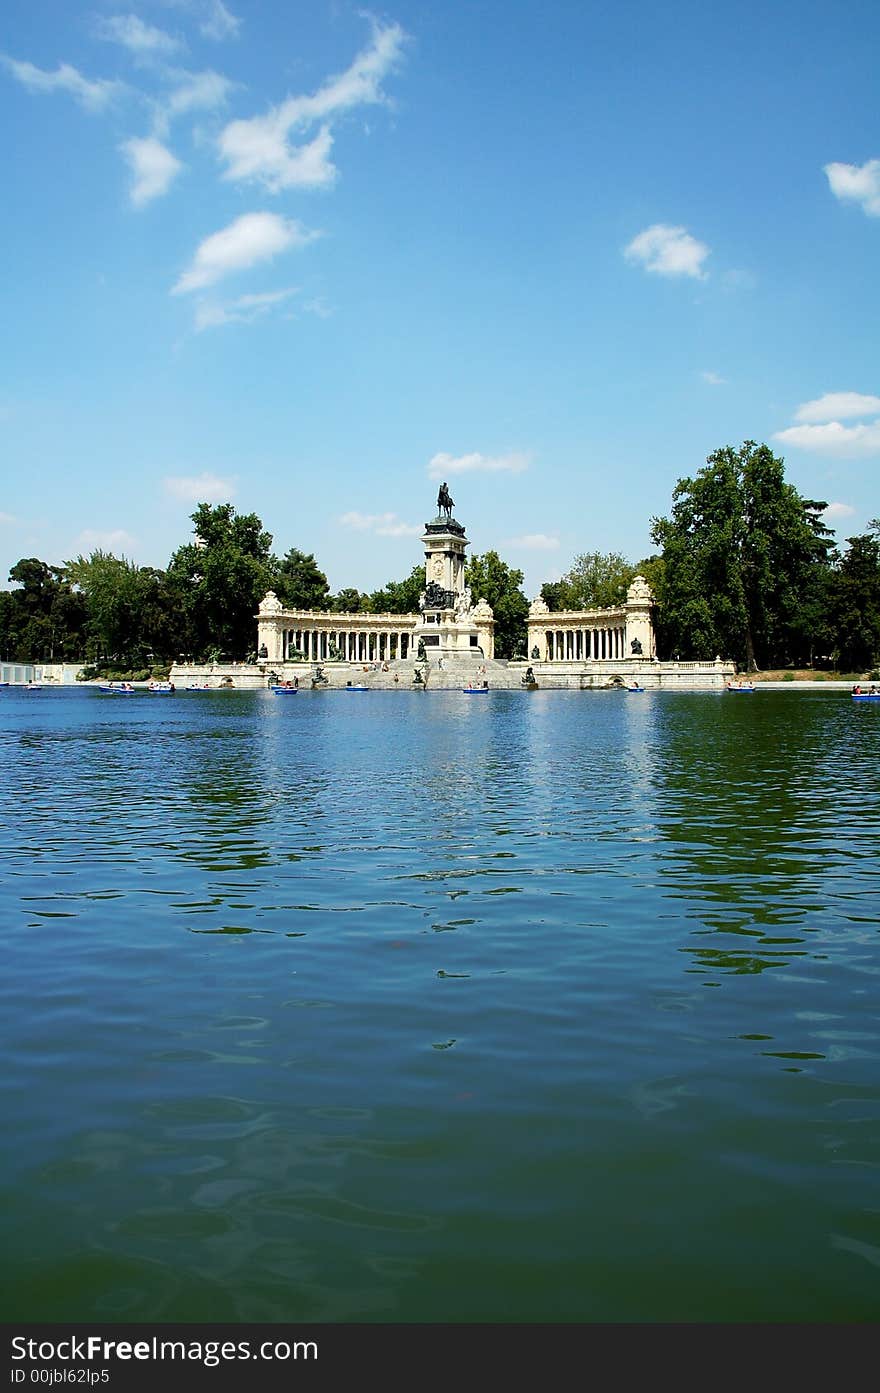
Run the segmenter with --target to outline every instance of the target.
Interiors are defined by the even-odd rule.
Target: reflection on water
[[[713,694],[497,693],[477,704],[455,693],[302,694],[294,703],[248,692],[112,703],[85,692],[9,693],[0,704],[4,942],[2,1091],[15,1136],[2,1177],[11,1315],[76,1320],[579,1320],[874,1319],[880,1238],[876,890],[880,714],[830,694],[760,693],[747,704]]]

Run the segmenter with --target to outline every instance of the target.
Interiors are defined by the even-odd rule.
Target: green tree
[[[12,567],[8,578],[16,588],[0,596],[0,651],[6,657],[21,661],[49,661],[81,657],[84,645],[85,599],[73,591],[63,569],[32,558],[23,558]]]
[[[383,613],[402,614],[419,612],[419,598],[425,587],[425,565],[417,564],[403,581],[390,581],[382,588],[362,598],[362,607],[373,613]]]
[[[295,548],[291,548],[278,566],[275,586],[279,598],[286,607],[292,609],[325,611],[330,607],[330,591],[326,575],[319,568],[313,554],[307,554]]]
[[[87,619],[86,628],[86,655],[93,659],[106,659],[123,664],[143,664],[150,646],[144,629],[144,607],[145,587],[140,567],[136,563],[98,549],[87,558],[81,555],[66,564],[66,572],[71,582],[85,597]]]
[[[271,554],[272,538],[255,514],[237,515],[231,504],[213,505],[202,503],[192,515],[195,539],[174,552],[168,567],[167,580],[169,595],[177,604],[177,634],[181,653],[196,659],[218,655],[241,660],[256,647],[257,607],[268,590],[276,587],[278,564]]]
[[[674,491],[671,518],[652,518],[652,541],[663,549],[663,626],[667,651],[688,658],[709,658],[719,653],[749,667],[781,666],[795,658],[803,646],[802,606],[805,596],[817,595],[823,571],[827,573],[831,536],[819,517],[826,504],[804,499],[784,478],[784,463],[765,446],[747,440],[739,451],[729,446],[714,452],[696,477],[679,480]]]
[[[362,602],[362,596],[356,588],[350,587],[341,590],[335,595],[331,597],[330,608],[334,613],[356,613],[360,611]]]
[[[880,539],[877,534],[880,530],[876,522],[871,522],[868,533],[847,539],[847,550],[839,560],[830,590],[831,629],[838,667],[842,670],[861,671],[880,665]]]
[[[553,582],[544,582],[539,593],[552,612],[559,612],[575,608],[574,596],[570,587],[564,578]]]
[[[484,598],[493,609],[495,621],[495,655],[499,658],[510,658],[525,653],[529,604],[521,589],[524,573],[507,565],[493,549],[481,555],[474,554],[466,565],[466,583],[471,590],[474,603]]]
[[[617,606],[625,602],[627,589],[636,573],[636,568],[619,553],[591,552],[577,555],[567,573],[557,582],[549,583],[542,587],[541,593],[551,610],[605,608]]]

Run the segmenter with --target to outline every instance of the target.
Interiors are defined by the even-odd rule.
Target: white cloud
[[[721,280],[723,289],[730,292],[751,291],[757,289],[758,281],[756,275],[751,271],[740,268],[732,268],[722,273]]]
[[[726,379],[712,371],[702,371],[700,375],[705,382],[711,385],[726,385]]]
[[[233,483],[208,472],[204,472],[197,476],[166,477],[164,481],[165,490],[173,497],[188,502],[218,502],[231,500],[236,491]]]
[[[171,293],[185,293],[211,285],[227,275],[270,259],[279,253],[295,247],[302,247],[320,234],[304,230],[297,221],[266,212],[243,214],[225,228],[205,239],[197,249],[191,267],[182,274]]]
[[[289,188],[317,188],[332,185],[338,172],[329,157],[333,142],[329,127],[324,125],[314,139],[299,146],[291,147],[287,141],[287,129],[275,113],[267,117],[235,121],[227,125],[220,138],[221,156],[229,162],[223,178],[240,180],[257,179],[272,193]]]
[[[540,533],[528,534],[506,540],[503,545],[508,547],[526,550],[539,551],[549,551],[558,549],[560,545],[558,537]]]
[[[163,110],[170,119],[198,110],[213,110],[226,104],[230,94],[239,84],[210,69],[197,73],[189,72],[183,69],[171,69],[168,74],[177,84],[163,104]]]
[[[838,199],[854,201],[861,205],[867,215],[880,217],[880,159],[872,159],[860,166],[836,162],[824,166],[824,171],[828,179],[831,190]]]
[[[293,287],[276,291],[244,295],[226,304],[205,301],[196,306],[195,327],[197,332],[231,323],[249,323],[271,312],[274,307],[282,303],[297,292]]]
[[[18,81],[30,91],[37,93],[68,92],[87,110],[98,113],[115,97],[126,89],[124,84],[118,81],[101,79],[91,80],[85,78],[71,65],[62,62],[54,73],[43,70],[28,62],[15,60],[0,54],[0,59]]]
[[[200,30],[204,36],[218,41],[236,37],[242,22],[240,18],[231,13],[222,0],[207,0],[206,11],[200,26]]]
[[[393,537],[408,536],[419,536],[422,530],[420,526],[403,522],[392,512],[376,515],[367,515],[353,511],[345,514],[339,519],[341,525],[352,530],[370,532],[376,535]]]
[[[819,423],[872,415],[880,413],[880,397],[852,392],[825,393],[819,398],[800,405],[795,414],[795,421],[806,423]]]
[[[472,472],[499,472],[522,473],[528,468],[529,456],[523,453],[512,453],[502,456],[488,457],[476,452],[455,457],[443,451],[434,455],[428,465],[428,477],[441,480],[449,476]]]
[[[165,194],[173,181],[183,167],[182,163],[163,145],[156,138],[133,138],[123,143],[120,148],[132,171],[133,181],[130,191],[131,202],[138,208],[154,198]]]
[[[323,297],[319,296],[303,303],[303,310],[321,319],[327,319],[333,316],[334,311],[326,302]]]
[[[80,533],[75,543],[76,547],[82,550],[94,550],[109,551],[114,553],[118,550],[131,549],[137,547],[137,539],[124,530],[101,531],[86,529]]]
[[[773,438],[781,443],[812,452],[840,459],[869,457],[880,454],[880,420],[848,427],[836,421],[813,425],[808,424],[791,427],[775,434]]]
[[[111,16],[98,21],[97,32],[99,37],[122,45],[137,57],[165,56],[176,51],[182,46],[182,42],[163,31],[145,23],[134,14]]]
[[[4,512],[0,512],[0,524],[5,525],[17,525],[18,519],[13,515]]]
[[[328,186],[335,180],[337,171],[330,158],[333,141],[331,130],[332,119],[357,106],[387,102],[381,83],[399,61],[405,37],[400,25],[373,23],[372,40],[344,73],[330,79],[311,96],[292,96],[263,116],[231,122],[219,136],[219,152],[227,166],[223,178],[237,180],[258,180],[273,193],[287,188]],[[305,130],[319,122],[319,131],[310,141],[293,146],[288,139],[292,130]]]
[[[198,20],[201,35],[214,40],[221,41],[227,38],[236,38],[243,21],[231,12],[222,0],[160,0],[167,7],[185,11],[191,14]]]
[[[624,249],[624,255],[628,260],[640,263],[647,271],[666,276],[687,276],[703,280],[706,275],[701,264],[710,253],[710,249],[690,235],[685,228],[656,223],[638,234]]]
[[[832,523],[836,520],[843,519],[853,516],[856,512],[855,508],[842,502],[831,502],[825,509],[823,515],[827,521]]]

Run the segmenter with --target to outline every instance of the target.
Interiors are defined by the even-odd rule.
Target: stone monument
[[[426,523],[422,540],[425,557],[425,588],[420,597],[420,622],[415,632],[416,645],[422,644],[428,662],[479,657],[491,660],[494,656],[494,616],[491,608],[484,600],[475,605],[465,581],[465,552],[468,545],[464,527],[453,515],[454,502],[444,481],[438,493],[437,515]]]

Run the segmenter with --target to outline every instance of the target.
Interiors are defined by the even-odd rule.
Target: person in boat
[[[861,689],[860,684],[856,683],[852,689],[852,695],[861,695]]]

